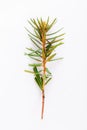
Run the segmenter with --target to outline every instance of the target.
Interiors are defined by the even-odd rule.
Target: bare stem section
[[[43,119],[44,107],[44,98],[45,100],[44,89],[42,92],[42,108],[41,115],[41,119]]]

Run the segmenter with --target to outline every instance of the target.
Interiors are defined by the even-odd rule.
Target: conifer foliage
[[[43,119],[44,107],[45,92],[44,94],[45,87],[52,78],[52,75],[50,71],[47,67],[47,63],[51,63],[49,62],[54,61],[62,59],[63,58],[55,58],[56,54],[54,50],[58,47],[65,43],[63,43],[63,39],[64,33],[61,34],[61,30],[64,28],[62,28],[54,32],[50,33],[51,31],[49,32],[53,26],[56,22],[56,18],[52,21],[50,21],[49,16],[45,22],[42,18],[38,19],[39,18],[35,19],[32,19],[28,20],[28,23],[32,26],[33,30],[33,33],[31,32],[26,28],[24,29],[26,29],[28,33],[28,37],[29,36],[32,43],[36,47],[32,48],[25,48],[27,49],[27,53],[24,54],[26,55],[32,59],[33,59],[33,63],[32,63],[28,65],[32,68],[30,70],[26,70],[24,71],[32,74],[33,74],[34,78],[34,79],[36,83],[40,89],[42,93],[42,106],[41,115],[41,119]]]

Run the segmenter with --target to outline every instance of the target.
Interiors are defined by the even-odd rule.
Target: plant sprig
[[[49,16],[45,22],[42,18],[32,19],[28,20],[28,23],[32,26],[33,30],[33,33],[31,32],[26,28],[25,27],[26,31],[27,29],[28,35],[32,43],[34,44],[35,48],[36,49],[32,48],[26,48],[28,52],[24,54],[26,55],[35,61],[36,63],[29,64],[29,66],[33,69],[31,70],[26,70],[24,71],[32,74],[34,75],[34,77],[35,81],[39,87],[42,92],[42,104],[41,119],[43,119],[44,107],[44,101],[45,95],[44,93],[45,87],[49,82],[52,78],[52,74],[51,73],[47,67],[47,63],[49,62],[64,59],[62,58],[55,58],[56,54],[55,52],[54,54],[54,51],[55,49],[65,43],[63,41],[64,38],[62,37],[66,34],[64,33],[59,34],[63,28],[60,29],[54,32],[50,33],[49,32],[49,31],[53,26],[56,22],[57,19],[55,18],[50,24],[50,21]]]

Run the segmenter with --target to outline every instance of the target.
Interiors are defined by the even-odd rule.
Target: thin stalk
[[[44,91],[45,83],[45,79],[46,65],[46,59],[45,55],[46,47],[45,49],[46,39],[45,32],[43,32],[42,35],[42,46],[43,50],[42,55],[42,63],[43,67],[42,65],[43,69],[43,80],[42,93],[42,108],[41,115],[41,119],[43,119],[44,109],[44,103],[45,95]]]
[[[44,90],[42,90],[42,108],[41,115],[41,119],[43,119],[44,107],[44,98],[45,100]]]

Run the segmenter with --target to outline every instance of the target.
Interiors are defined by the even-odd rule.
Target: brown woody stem
[[[42,108],[41,115],[41,119],[43,119],[44,109],[44,100],[45,96],[44,92],[45,82],[45,77],[46,67],[46,63],[45,50],[45,46],[46,42],[45,38],[46,40],[45,33],[44,31],[42,34],[42,46],[43,50],[42,54],[42,58],[43,62],[42,60],[43,70],[43,80],[42,93]]]
[[[42,90],[42,108],[41,115],[41,119],[43,119],[44,107],[44,101],[45,95],[44,94],[44,90]]]

